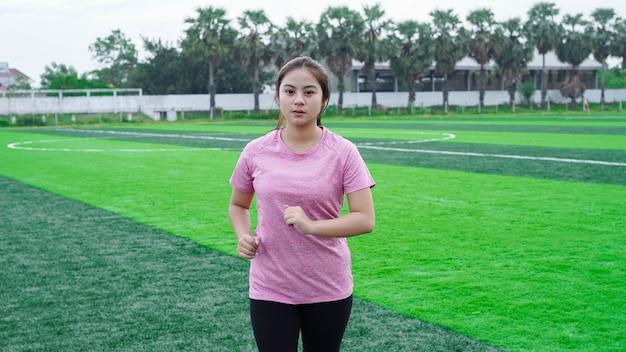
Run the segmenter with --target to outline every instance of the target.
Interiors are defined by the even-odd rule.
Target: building
[[[0,91],[6,91],[9,86],[18,83],[17,81],[18,77],[24,77],[29,83],[31,79],[25,74],[18,70],[13,68],[9,68],[8,62],[0,62]]]
[[[457,63],[455,70],[448,77],[448,83],[449,91],[480,91],[479,81],[480,65],[468,56]],[[565,81],[572,65],[560,62],[554,52],[548,52],[545,57],[545,67],[547,71],[547,89],[553,89],[558,90],[560,83]],[[377,92],[385,92],[406,91],[405,84],[396,79],[390,70],[388,62],[376,64],[376,70]],[[597,73],[602,69],[602,65],[590,57],[578,66],[580,81],[589,89],[597,89]],[[355,92],[371,92],[371,86],[368,82],[368,77],[360,73],[363,63],[354,61],[353,66],[353,73],[349,80],[346,80],[346,91]],[[437,73],[433,64],[428,74],[421,78],[420,85],[416,86],[416,91],[442,91],[442,76]],[[540,79],[542,68],[543,56],[535,52],[534,57],[527,67],[527,71],[523,76],[522,81],[532,81],[539,90],[540,86]],[[495,62],[492,61],[484,67],[487,71],[486,90],[504,90],[503,82],[497,72]]]

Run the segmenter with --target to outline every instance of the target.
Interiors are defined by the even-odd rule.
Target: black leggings
[[[253,330],[259,351],[264,352],[292,352],[297,351],[300,331],[302,335],[303,348],[305,352],[326,352],[339,351],[344,333],[347,326],[352,306],[352,296],[345,299],[338,301],[311,304],[293,305],[268,301],[250,300],[250,311]]]

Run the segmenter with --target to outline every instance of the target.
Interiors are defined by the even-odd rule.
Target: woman
[[[242,258],[251,259],[250,274],[250,311],[253,330],[259,351],[296,351],[300,332],[305,351],[339,351],[352,306],[352,287],[351,260],[346,238],[370,232],[374,229],[375,217],[371,189],[375,184],[362,158],[354,144],[331,132],[321,124],[321,116],[330,99],[329,77],[321,65],[308,57],[298,57],[285,64],[279,72],[276,83],[276,100],[280,110],[277,128],[264,136],[250,142],[244,149],[233,172],[230,182],[233,187],[229,210],[230,221],[238,240],[237,254]],[[257,197],[258,222],[253,237],[249,210],[254,196]],[[349,212],[341,216],[345,193],[347,197]]]

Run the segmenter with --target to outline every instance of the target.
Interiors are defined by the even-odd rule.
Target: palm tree
[[[615,21],[613,26],[614,30],[614,36],[610,43],[609,50],[611,56],[622,59],[622,68],[626,68],[626,19],[617,18]]]
[[[557,56],[561,62],[566,62],[571,65],[571,69],[566,81],[561,83],[560,90],[563,95],[570,98],[572,108],[576,108],[576,98],[582,97],[586,88],[580,81],[578,73],[578,66],[593,52],[593,45],[592,41],[593,35],[592,29],[587,25],[590,23],[582,19],[583,14],[566,15],[563,20],[563,25],[565,28],[565,34],[563,38],[556,48],[556,52]]]
[[[598,8],[593,11],[591,15],[595,22],[595,34],[593,38],[594,50],[594,57],[598,62],[602,64],[601,93],[601,104],[604,108],[605,100],[605,72],[606,60],[609,55],[609,48],[611,40],[613,37],[613,30],[610,23],[615,17],[615,11],[610,8]]]
[[[363,9],[365,16],[365,31],[363,35],[364,44],[357,53],[356,58],[364,63],[361,72],[367,76],[367,82],[372,89],[371,102],[371,108],[375,108],[377,104],[376,90],[377,86],[375,68],[375,63],[380,62],[387,61],[389,57],[389,48],[388,41],[383,37],[392,24],[391,20],[385,18],[385,11],[381,8],[380,3],[372,6],[363,5]]]
[[[547,105],[546,99],[547,95],[547,81],[545,65],[545,56],[549,51],[554,50],[561,39],[562,35],[562,27],[555,20],[555,16],[559,15],[559,10],[554,3],[546,2],[539,2],[532,7],[528,12],[528,20],[527,25],[536,48],[539,54],[542,55],[542,69],[540,78],[541,92],[541,107],[545,109]]]
[[[529,35],[520,18],[512,18],[500,24],[500,26],[494,34],[494,41],[497,48],[495,59],[498,70],[502,77],[504,86],[508,90],[510,98],[509,105],[512,109],[515,104],[515,94],[518,88],[521,84],[522,75],[527,69],[528,62],[532,59],[534,48],[532,44],[528,40]]]
[[[343,93],[345,90],[344,78],[352,73],[352,62],[362,44],[362,34],[364,30],[364,22],[359,13],[349,9],[346,5],[341,7],[328,7],[322,14],[320,20],[317,25],[317,34],[320,47],[321,55],[327,58],[325,61],[330,71],[335,75],[338,80],[338,88],[339,92],[338,109],[341,113],[343,109]]]
[[[260,72],[262,68],[271,65],[275,55],[274,51],[275,47],[272,42],[275,38],[275,29],[263,10],[246,10],[238,19],[240,30],[240,35],[238,43],[237,57],[241,60],[242,67],[253,70],[254,112],[260,112],[260,107],[259,96],[261,91]]]
[[[287,17],[287,21],[285,27],[278,28],[276,35],[277,52],[276,53],[276,63],[279,67],[291,59],[298,56],[308,56],[314,58],[319,57],[319,46],[317,40],[314,35],[314,25],[310,22],[305,20],[297,21],[291,17]]]
[[[469,33],[462,27],[460,27],[460,21],[457,15],[454,14],[452,9],[447,10],[436,10],[429,13],[433,20],[434,32],[434,53],[435,67],[438,73],[443,75],[442,87],[443,99],[443,108],[446,113],[449,109],[449,96],[448,77],[455,69],[457,63],[467,55],[469,39]]]
[[[184,22],[191,26],[185,31],[186,35],[182,42],[183,52],[197,61],[208,58],[209,67],[208,92],[210,95],[210,118],[213,119],[215,115],[215,98],[216,90],[214,72],[216,67],[232,48],[236,35],[236,31],[230,27],[230,20],[226,18],[226,10],[222,8],[215,8],[211,6],[207,8],[196,8],[197,18],[186,18]]]
[[[480,82],[479,103],[480,107],[484,107],[484,100],[486,81],[486,74],[485,65],[489,63],[494,57],[496,53],[494,44],[491,39],[494,25],[495,25],[494,14],[490,9],[484,8],[470,12],[466,20],[473,26],[472,37],[469,46],[469,56],[475,60],[480,66]]]
[[[390,66],[393,73],[396,77],[400,77],[407,85],[409,90],[408,105],[412,110],[415,100],[415,82],[419,80],[429,69],[432,63],[434,56],[434,42],[430,25],[426,23],[420,23],[416,21],[409,20],[399,23],[396,27],[392,39],[393,46],[397,48],[397,52],[391,57]]]

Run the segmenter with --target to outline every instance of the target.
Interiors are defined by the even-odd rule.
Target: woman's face
[[[285,118],[286,123],[296,126],[306,126],[310,124],[317,125],[317,118],[321,111],[323,106],[323,92],[316,78],[310,73],[308,69],[301,68],[292,71],[286,74],[283,79],[280,86],[278,99],[279,107]]]

